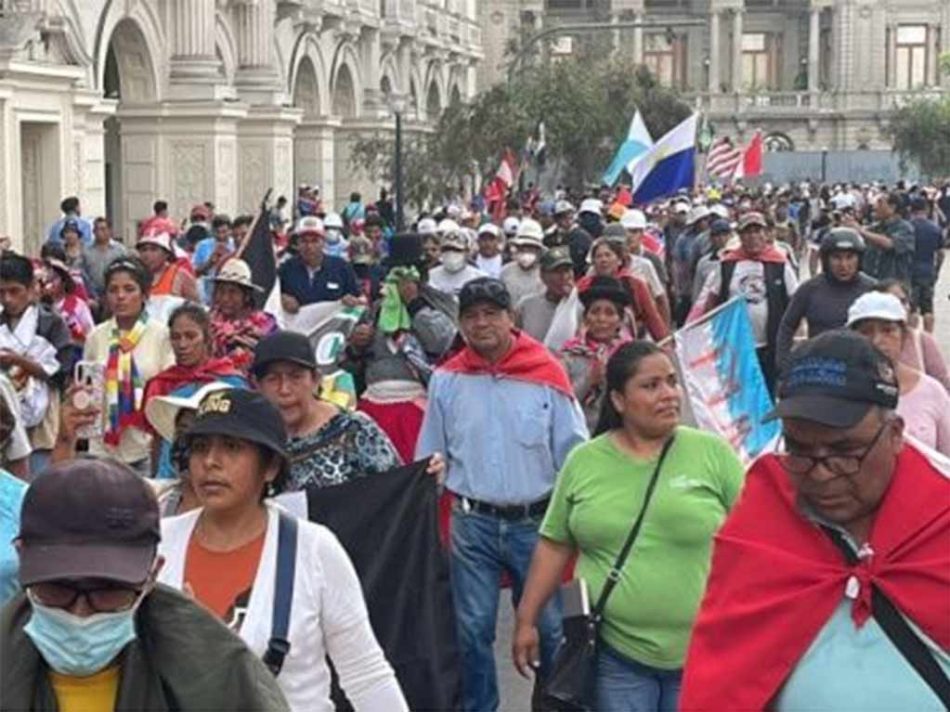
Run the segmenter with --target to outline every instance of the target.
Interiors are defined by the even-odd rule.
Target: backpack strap
[[[736,268],[737,262],[730,260],[728,261],[719,261],[720,277],[720,288],[716,305],[722,305],[729,301],[730,297],[730,291],[732,279]]]
[[[298,530],[296,518],[282,511],[278,511],[278,528],[277,559],[271,636],[262,660],[275,677],[279,675],[285,658],[291,649],[288,634],[294,586]]]

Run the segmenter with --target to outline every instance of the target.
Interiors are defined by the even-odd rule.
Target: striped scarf
[[[123,432],[135,419],[143,401],[144,383],[136,365],[133,353],[147,327],[147,316],[144,311],[132,329],[124,333],[116,326],[111,333],[106,371],[105,386],[109,420],[104,439],[108,445],[118,446]]]

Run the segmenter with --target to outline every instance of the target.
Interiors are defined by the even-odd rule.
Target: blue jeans
[[[662,670],[638,663],[620,655],[601,642],[598,655],[596,678],[596,709],[600,712],[675,712],[677,708],[683,670]]]
[[[499,700],[493,645],[495,638],[499,597],[499,581],[503,571],[508,572],[512,582],[512,602],[517,606],[524,588],[530,562],[538,537],[539,519],[506,520],[474,512],[465,513],[457,502],[453,506],[451,525],[451,581],[462,661],[462,709],[466,712],[494,711],[498,708]],[[542,611],[537,624],[540,636],[541,666],[539,673],[542,679],[549,669],[561,637],[560,601],[555,597]]]

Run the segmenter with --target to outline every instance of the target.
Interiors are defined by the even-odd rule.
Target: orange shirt
[[[234,630],[239,630],[246,612],[262,552],[266,532],[239,548],[225,552],[211,551],[201,545],[194,534],[190,537],[185,561],[184,585],[191,590],[193,596]]]

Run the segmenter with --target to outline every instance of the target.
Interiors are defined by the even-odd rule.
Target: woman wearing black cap
[[[226,623],[278,674],[278,682],[293,711],[331,710],[328,655],[340,677],[341,685],[356,709],[384,712],[408,709],[393,673],[373,634],[357,576],[343,548],[327,528],[302,520],[296,522],[296,534],[287,520],[289,515],[263,498],[287,476],[286,433],[279,412],[262,395],[237,388],[212,393],[201,402],[196,420],[182,439],[188,454],[191,482],[203,508],[163,521],[160,551],[166,560],[159,581],[190,593]],[[286,633],[281,636],[272,628],[278,601],[277,589],[284,585],[277,573],[279,560],[293,553],[289,615]],[[290,645],[276,667],[272,638],[284,638]]]
[[[632,304],[631,296],[618,280],[608,277],[595,277],[586,290],[580,293],[579,297],[584,307],[584,319],[580,334],[565,343],[559,356],[570,378],[575,394],[582,405],[589,430],[593,432],[596,427],[606,390],[604,384],[607,361],[617,349],[630,341],[630,337],[622,333],[624,310]]]

